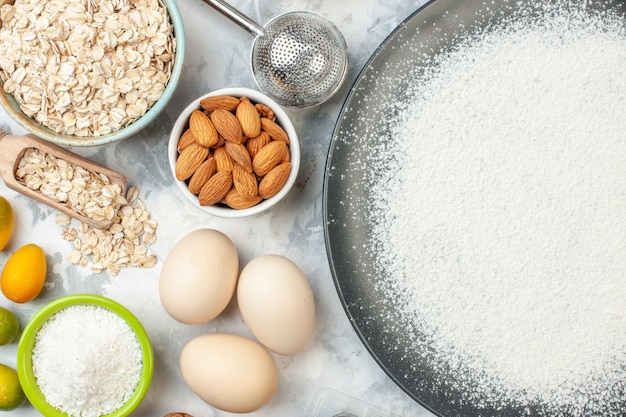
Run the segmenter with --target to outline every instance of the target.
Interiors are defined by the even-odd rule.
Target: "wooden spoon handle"
[[[27,148],[31,147],[26,140],[20,141],[17,137],[13,136],[2,130],[0,130],[0,173],[6,185],[15,190],[21,192],[21,188],[26,188],[18,182],[14,174],[15,170],[20,159]]]
[[[7,187],[45,204],[71,216],[93,227],[100,229],[106,229],[112,224],[112,220],[96,220],[81,213],[76,210],[37,191],[29,188],[18,181],[15,175],[16,168],[25,151],[30,148],[35,148],[95,173],[107,175],[111,183],[117,184],[121,187],[122,193],[125,193],[127,182],[125,176],[117,172],[113,171],[57,145],[31,135],[21,136],[13,136],[0,129],[0,173]]]

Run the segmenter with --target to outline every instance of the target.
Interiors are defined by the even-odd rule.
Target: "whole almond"
[[[269,119],[273,121],[275,121],[276,117],[274,112],[270,107],[266,105],[261,103],[256,103],[255,107],[261,116]]]
[[[283,153],[287,147],[287,146],[283,141],[272,141],[260,149],[252,161],[252,167],[255,173],[260,176],[264,176],[277,165],[280,163],[283,158]]]
[[[196,140],[192,133],[190,129],[186,129],[183,133],[179,139],[177,146],[177,149],[179,153],[192,143],[196,142]]]
[[[218,142],[212,147],[215,149],[224,146],[225,141],[226,141],[224,137],[218,133]]]
[[[215,157],[217,171],[225,171],[232,172],[234,162],[232,158],[228,153],[225,147],[224,146],[216,148],[214,152],[214,159]]]
[[[250,138],[246,141],[246,147],[250,155],[253,159],[261,148],[266,145],[270,143],[271,139],[267,132],[262,131],[258,136]]]
[[[188,184],[188,188],[191,193],[197,195],[200,191],[209,178],[215,174],[216,170],[216,162],[214,157],[210,157],[202,163],[192,175]]]
[[[224,147],[235,163],[240,165],[248,172],[253,172],[252,165],[250,156],[246,148],[243,144],[237,144],[232,142],[226,141],[225,145]]]
[[[243,97],[236,109],[235,114],[241,125],[244,137],[251,138],[258,136],[261,131],[261,119],[258,111],[248,98]]]
[[[252,197],[244,197],[240,195],[236,188],[232,188],[224,198],[224,201],[230,208],[239,210],[249,208],[256,205],[263,200],[258,194]]]
[[[229,142],[240,144],[243,142],[243,132],[241,124],[235,115],[231,112],[224,109],[216,109],[211,113],[210,118],[218,132]]]
[[[210,113],[217,109],[224,109],[230,111],[234,111],[239,103],[239,99],[235,97],[224,95],[219,96],[213,96],[204,98],[200,102],[200,106],[206,111]]]
[[[281,160],[280,162],[282,163],[291,161],[291,153],[289,147],[285,147],[283,151],[283,155]]]
[[[218,134],[216,129],[209,117],[201,110],[195,110],[190,114],[189,125],[189,129],[200,145],[208,148],[214,146],[218,141]]]
[[[274,121],[265,117],[261,117],[261,123],[262,129],[268,133],[273,140],[285,142],[288,146],[291,143],[288,136],[284,129]]]
[[[259,195],[265,199],[269,199],[278,193],[284,186],[289,176],[291,169],[291,165],[288,161],[275,167],[263,177],[259,184]]]
[[[233,178],[233,182],[234,186],[242,197],[251,198],[258,194],[258,184],[256,176],[251,172],[246,171],[245,169],[238,164],[234,164],[232,172]]]
[[[203,186],[198,195],[198,199],[201,206],[206,206],[213,205],[223,200],[227,193],[229,192],[233,185],[232,180],[232,173],[225,171],[221,171],[213,175]]]
[[[209,149],[201,146],[197,143],[193,143],[188,146],[179,154],[175,167],[175,175],[178,180],[183,181],[191,177],[196,170],[209,155]]]

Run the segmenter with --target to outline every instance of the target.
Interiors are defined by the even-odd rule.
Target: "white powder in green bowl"
[[[71,416],[84,417],[96,417],[114,412],[126,403],[134,393],[141,378],[143,367],[143,359],[141,347],[136,335],[126,321],[115,313],[103,307],[90,305],[75,305],[63,309],[53,315],[46,321],[37,334],[32,354],[32,367],[38,386],[48,403]]]

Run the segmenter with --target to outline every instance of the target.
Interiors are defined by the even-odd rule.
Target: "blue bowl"
[[[39,137],[62,146],[74,146],[81,147],[101,145],[122,140],[137,133],[152,123],[164,109],[170,100],[179,82],[182,70],[185,53],[185,39],[182,19],[175,0],[162,0],[167,9],[173,29],[176,42],[176,49],[170,78],[161,96],[144,115],[132,123],[119,130],[104,135],[83,137],[58,133],[46,127],[24,113],[12,95],[5,92],[3,88],[3,84],[0,80],[0,105],[13,120],[27,131]]]

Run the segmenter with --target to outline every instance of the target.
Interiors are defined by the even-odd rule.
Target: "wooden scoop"
[[[20,136],[13,136],[0,128],[0,173],[7,187],[69,215],[89,225],[99,229],[106,229],[112,224],[112,220],[96,220],[85,215],[72,208],[69,203],[65,204],[48,197],[37,190],[33,190],[20,183],[14,175],[19,162],[27,149],[34,148],[98,174],[105,174],[112,183],[120,185],[123,195],[125,195],[127,180],[125,176],[95,163],[68,150],[52,143],[32,135]]]

